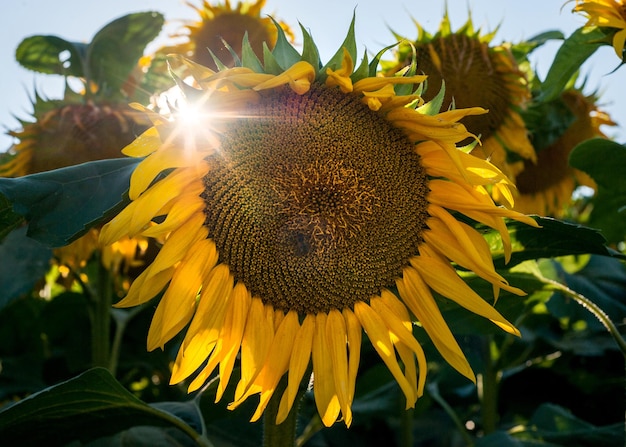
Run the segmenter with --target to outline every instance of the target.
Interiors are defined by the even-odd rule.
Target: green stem
[[[588,298],[576,292],[564,285],[556,281],[546,278],[542,278],[542,281],[557,290],[571,297],[582,306],[593,314],[603,325],[614,339],[619,347],[623,355],[626,357],[626,342],[614,324],[605,312]]]
[[[489,434],[496,431],[498,419],[497,405],[498,393],[498,372],[491,355],[491,337],[482,337],[482,346],[484,370],[482,374],[477,378],[478,384],[479,398],[481,402],[481,408],[483,429],[485,434]]]
[[[413,408],[406,409],[402,408],[401,413],[401,421],[400,446],[405,447],[413,447],[413,421],[415,412]]]
[[[98,275],[97,282],[98,292],[95,296],[92,302],[91,318],[92,354],[92,366],[98,366],[110,369],[110,356],[111,352],[110,345],[110,332],[111,316],[112,296],[113,290],[111,278],[108,270],[98,261]]]
[[[143,310],[143,306],[138,306],[129,310],[115,309],[110,310],[112,319],[115,323],[115,331],[110,351],[110,356],[108,368],[112,375],[116,376],[116,372],[120,354],[123,335],[131,319]]]
[[[464,425],[457,415],[453,409],[444,399],[439,392],[438,385],[436,382],[434,382],[426,386],[431,397],[443,408],[446,413],[451,419],[456,427],[463,438],[466,446],[474,446],[474,441],[471,436],[467,431]]]
[[[279,408],[281,398],[287,386],[287,378],[285,374],[281,379],[268,404],[264,412],[263,419],[263,447],[295,447],[296,424],[299,404],[299,397],[292,407],[290,412],[285,421],[278,425],[275,423]]]

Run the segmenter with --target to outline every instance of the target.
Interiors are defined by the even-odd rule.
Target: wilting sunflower
[[[487,114],[465,116],[460,121],[471,132],[479,136],[482,144],[474,149],[473,154],[482,158],[487,158],[511,178],[521,167],[521,162],[507,160],[507,152],[516,153],[516,159],[535,159],[533,148],[528,139],[528,132],[518,111],[524,108],[530,96],[527,79],[518,66],[507,44],[491,45],[495,32],[484,34],[474,28],[471,18],[457,31],[452,31],[449,18],[446,12],[435,35],[428,34],[418,23],[418,38],[413,40],[396,35],[401,42],[396,53],[396,58],[389,66],[389,71],[396,72],[416,61],[418,71],[428,75],[427,87],[421,96],[427,101],[433,100],[445,82],[445,95],[442,109],[448,109],[453,103],[457,109],[478,106],[490,110]]]
[[[555,140],[545,147],[537,147],[537,162],[524,161],[524,168],[515,178],[518,194],[515,199],[514,209],[524,213],[529,213],[559,217],[563,213],[565,205],[571,202],[573,191],[579,186],[595,187],[593,180],[583,172],[571,167],[568,162],[571,151],[580,143],[591,138],[606,137],[599,127],[603,125],[615,125],[610,116],[597,107],[595,95],[585,95],[578,89],[573,88],[563,92],[557,102],[563,109],[561,116],[568,113],[572,116],[571,122]],[[550,116],[533,117],[535,122],[549,122]]]
[[[612,45],[618,57],[622,60],[624,59],[624,48],[626,40],[626,6],[622,0],[576,0],[576,4],[573,10],[575,12],[579,12],[586,16],[588,20],[585,26],[592,27],[598,27],[607,29],[608,33],[612,35]]]
[[[496,296],[500,288],[523,296],[523,291],[509,285],[494,269],[487,242],[471,226],[456,219],[461,214],[494,228],[501,233],[507,255],[511,252],[504,216],[535,225],[531,218],[495,205],[484,186],[509,182],[492,164],[457,150],[454,144],[472,136],[458,120],[467,115],[485,113],[480,107],[435,113],[415,95],[397,95],[394,87],[423,82],[424,76],[379,77],[366,60],[355,70],[356,49],[352,26],[343,47],[322,69],[311,37],[305,33],[308,51],[298,54],[279,30],[279,50],[266,54],[264,62],[215,72],[176,56],[193,70],[199,91],[186,86],[188,100],[185,116],[195,109],[195,126],[175,116],[171,121],[154,115],[154,126],[123,151],[130,156],[145,157],[131,176],[130,204],[102,228],[101,241],[109,244],[124,236],[164,236],[164,246],[117,306],[136,306],[164,291],[148,333],[148,350],[162,347],[189,324],[173,368],[171,383],[178,383],[195,374],[188,390],[198,390],[219,369],[218,401],[222,397],[239,353],[241,374],[230,409],[255,393],[261,396],[253,421],[260,417],[284,374],[289,382],[278,407],[277,424],[287,417],[310,363],[313,372],[315,401],[324,425],[332,425],[340,415],[350,426],[363,329],[405,394],[408,409],[423,392],[427,365],[422,348],[412,334],[412,312],[446,360],[463,375],[474,381],[472,370],[438,309],[432,289],[514,335],[520,332],[460,278],[450,261],[472,271],[492,284]]]
[[[171,37],[186,39],[183,43],[165,48],[161,52],[181,54],[196,62],[215,70],[217,68],[213,55],[217,57],[221,63],[228,67],[232,67],[236,64],[231,50],[240,58],[242,54],[242,41],[246,34],[250,43],[250,47],[258,57],[262,57],[264,42],[272,49],[277,39],[277,33],[272,18],[260,16],[266,0],[238,2],[236,8],[232,7],[229,0],[213,5],[207,0],[203,0],[200,7],[187,3],[191,7],[197,11],[200,17],[200,21],[187,23],[181,31]],[[281,22],[280,26],[288,35],[292,35],[289,26]]]

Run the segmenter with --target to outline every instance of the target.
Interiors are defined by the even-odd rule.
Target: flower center
[[[427,45],[421,45],[416,48],[418,69],[428,75],[428,87],[423,96],[424,101],[430,101],[440,91],[442,80],[445,80],[445,97],[441,110],[447,110],[454,100],[455,108],[482,107],[489,110],[488,114],[464,117],[461,121],[470,132],[480,136],[482,140],[489,138],[501,125],[508,112],[511,95],[507,88],[507,84],[502,74],[498,72],[490,55],[488,45],[473,37],[461,34],[454,34],[435,39]],[[434,54],[438,59],[438,63],[433,60]]]
[[[403,133],[352,95],[347,95],[334,88],[314,85],[308,93],[299,96],[287,88],[271,91],[256,104],[249,106],[220,133],[221,143],[220,152],[207,159],[211,169],[204,179],[205,224],[220,253],[221,260],[228,264],[234,276],[265,302],[282,311],[295,310],[300,313],[326,312],[333,308],[342,309],[379,294],[384,287],[392,287],[411,256],[416,255],[427,216],[428,179],[412,144]]]

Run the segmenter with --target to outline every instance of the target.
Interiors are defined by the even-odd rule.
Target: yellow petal
[[[279,424],[285,420],[291,410],[310,360],[315,326],[315,315],[308,314],[305,318],[295,338],[290,360],[288,372],[288,383],[287,388],[281,399],[277,416],[276,423]]]
[[[466,358],[444,319],[430,291],[417,272],[412,267],[408,267],[403,270],[403,278],[396,281],[398,290],[403,300],[417,318],[437,349],[448,363],[463,375],[475,383],[475,376]]]
[[[275,390],[282,375],[287,371],[293,347],[295,337],[299,331],[298,314],[294,311],[290,311],[285,316],[277,330],[265,364],[261,372],[258,376],[255,381],[262,391],[261,394],[259,404],[251,419],[252,423],[260,418]]]
[[[172,373],[171,383],[178,383],[196,370],[208,357],[215,346],[223,324],[224,315],[229,302],[233,287],[233,279],[227,266],[220,264],[211,270],[202,284],[202,290],[195,314],[179,350],[179,354]]]
[[[217,255],[214,242],[204,239],[190,247],[189,252],[177,267],[171,281],[156,310],[154,318],[163,321],[159,326],[151,325],[148,337],[149,350],[161,347],[184,327],[190,320],[196,306],[196,300],[204,279],[217,262]]]
[[[398,363],[388,329],[380,317],[365,303],[358,300],[354,307],[354,312],[368,336],[373,346],[396,380],[405,395],[407,402],[414,403],[417,398],[414,385],[409,384],[402,371]]]
[[[473,291],[458,275],[450,265],[451,264],[432,258],[417,256],[410,259],[411,265],[417,270],[421,277],[429,286],[442,295],[451,299],[472,312],[489,319],[495,324],[507,332],[519,336],[519,331],[489,304]]]
[[[352,417],[350,395],[350,386],[348,374],[348,358],[346,346],[347,342],[347,332],[344,318],[336,308],[329,311],[326,324],[326,337],[329,348],[328,350],[332,365],[335,390],[346,426],[350,427],[352,421]]]
[[[314,385],[314,396],[317,409],[325,426],[329,427],[335,423],[339,415],[341,408],[335,390],[333,376],[332,362],[328,355],[328,344],[326,334],[326,314],[320,313],[315,316],[315,320],[316,326],[313,341],[312,354]]]

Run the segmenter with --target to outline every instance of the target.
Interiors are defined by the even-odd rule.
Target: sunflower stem
[[[542,278],[542,281],[547,284],[552,288],[571,297],[583,307],[593,314],[607,330],[616,342],[622,353],[626,358],[626,342],[615,325],[604,311],[588,298],[583,295],[578,293],[564,285],[556,281],[546,278]]]
[[[489,434],[496,431],[498,418],[497,407],[498,391],[497,393],[498,383],[498,372],[491,353],[491,337],[482,337],[482,348],[484,369],[483,373],[476,378],[479,382],[479,396],[481,403],[482,420],[484,433]]]
[[[102,264],[98,255],[98,282],[97,284],[98,290],[93,298],[91,315],[92,357],[92,367],[100,366],[110,369],[110,356],[111,352],[110,347],[110,331],[112,296],[113,291],[111,278],[109,272]]]
[[[414,445],[413,440],[413,421],[415,412],[413,407],[405,410],[401,411],[401,430],[400,437],[401,435],[400,445],[404,447],[411,447]]]
[[[299,404],[299,399],[296,400],[287,417],[280,425],[275,423],[278,412],[281,398],[287,387],[287,378],[285,374],[281,379],[274,392],[264,412],[263,419],[263,447],[295,447],[296,424]]]

